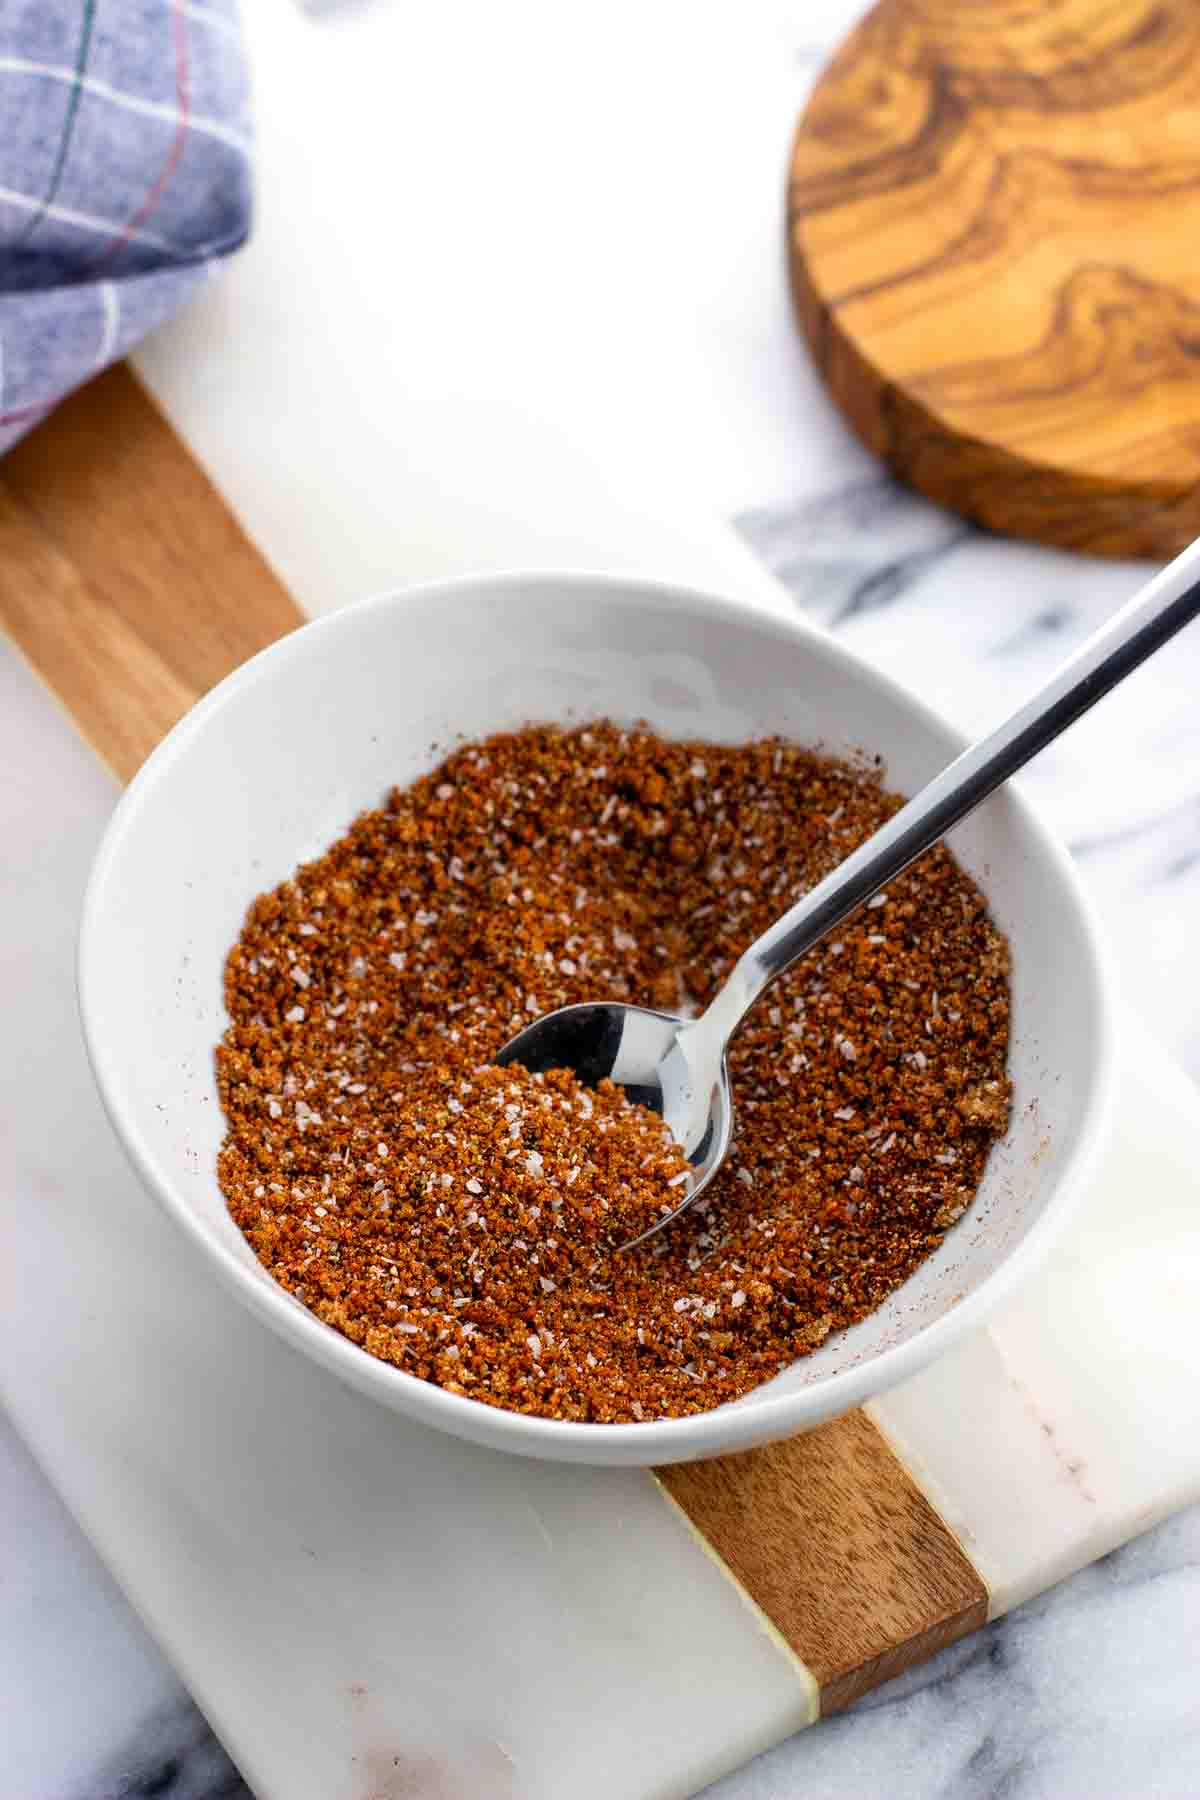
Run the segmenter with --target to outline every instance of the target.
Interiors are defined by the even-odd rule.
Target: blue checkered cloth
[[[249,96],[234,0],[0,0],[0,453],[39,421],[63,395],[128,351],[202,285],[219,259],[242,243],[250,226]]]

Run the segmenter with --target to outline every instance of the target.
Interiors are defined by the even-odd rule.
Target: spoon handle
[[[743,954],[730,980],[709,1009],[729,1031],[769,983],[839,922],[946,835],[950,829],[1200,612],[1200,544],[1198,540],[1164,568],[1083,645],[1041,691],[987,736],[958,756],[880,829],[762,934]]]

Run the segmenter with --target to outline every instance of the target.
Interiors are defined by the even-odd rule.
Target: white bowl
[[[509,1452],[606,1464],[664,1463],[730,1451],[809,1428],[910,1375],[968,1332],[1043,1255],[1092,1167],[1102,1137],[1111,1068],[1111,1023],[1096,933],[1067,856],[1016,793],[1000,792],[952,835],[953,850],[980,884],[1013,949],[1013,1126],[991,1156],[979,1198],[938,1250],[878,1312],[736,1403],[693,1418],[642,1425],[578,1425],[522,1416],[456,1396],[371,1358],[314,1316],[267,1276],[227,1213],[214,1171],[222,1130],[212,1055],[225,1024],[221,968],[251,899],[336,839],[355,815],[432,765],[452,742],[537,720],[645,719],[662,734],[739,741],[775,732],[837,752],[880,751],[891,786],[911,793],[962,748],[961,737],[899,687],[811,628],[670,586],[579,575],[532,574],[455,581],[388,596],[316,621],[262,653],[215,688],[170,734],[126,790],[101,844],[85,901],[78,981],[87,1047],[106,1108],[137,1171],[215,1273],[284,1339],[383,1404],[438,1428]]]

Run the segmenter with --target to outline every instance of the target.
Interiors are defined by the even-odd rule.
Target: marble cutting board
[[[1115,1145],[1084,1216],[1039,1283],[954,1355],[861,1413],[790,1445],[666,1478],[691,1527],[648,1476],[541,1468],[458,1446],[382,1415],[288,1353],[210,1287],[128,1176],[100,1117],[74,1041],[68,946],[82,872],[65,840],[30,878],[45,884],[47,943],[37,958],[6,954],[8,990],[31,1029],[28,1107],[55,1103],[39,1169],[43,1205],[6,1208],[9,1303],[0,1322],[0,1390],[47,1467],[173,1656],[260,1795],[685,1794],[922,1654],[1003,1611],[1146,1526],[1200,1490],[1200,1418],[1189,1373],[1200,1268],[1192,1155],[1200,1104],[1171,1064],[1130,1029]],[[76,576],[100,569],[65,509],[48,523],[60,556],[38,564],[39,590],[80,619]],[[44,444],[9,473],[2,521],[9,561],[37,521],[37,460]],[[133,614],[115,579],[87,660],[119,643]],[[1,590],[8,621],[33,658],[47,643],[10,575]],[[63,790],[86,785],[78,748],[61,732],[45,748],[63,762]],[[105,686],[93,684],[92,737],[105,735]],[[845,1540],[812,1502],[822,1493]],[[81,429],[69,410],[58,431]]]

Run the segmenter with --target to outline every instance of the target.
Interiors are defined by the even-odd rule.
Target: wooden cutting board
[[[829,391],[863,441],[905,479],[930,497],[994,530],[1107,555],[1170,557],[1200,532],[1200,4],[1175,0],[879,0],[820,78],[794,138],[789,199],[789,257],[799,318]]]
[[[0,464],[0,621],[89,743],[121,781],[128,779],[182,712],[238,663],[302,623],[302,614],[128,368],[116,367],[73,396]],[[840,1709],[876,1684],[982,1624],[990,1611],[987,1585],[875,1424],[860,1410],[802,1437],[751,1453],[659,1471],[660,1485],[808,1672],[815,1715]]]

